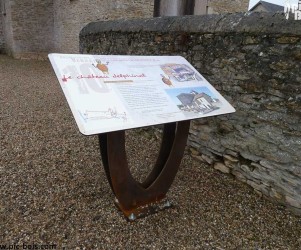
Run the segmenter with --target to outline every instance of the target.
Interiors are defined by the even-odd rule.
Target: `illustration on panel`
[[[220,108],[222,104],[219,99],[216,98],[208,88],[204,87],[198,87],[196,88],[183,88],[171,89],[165,90],[166,92],[181,111],[186,112],[191,112],[195,113],[206,114],[214,111]]]
[[[172,86],[172,81],[181,82],[192,81],[196,80],[198,81],[202,81],[202,78],[192,69],[187,65],[185,64],[164,64],[160,66],[166,76],[160,75],[163,76],[162,81],[169,86]]]

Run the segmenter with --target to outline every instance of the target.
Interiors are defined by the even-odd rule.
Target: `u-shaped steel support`
[[[119,131],[103,134],[99,134],[99,140],[103,164],[109,183],[118,202],[117,204],[126,217],[128,218],[132,216],[138,217],[141,212],[141,209],[151,204],[156,203],[164,199],[177,173],[185,148],[189,130],[190,121],[183,121],[175,123],[169,123],[164,125],[162,141],[158,157],[153,169],[143,183],[137,182],[132,176],[129,169],[126,156],[125,143],[125,131]]]

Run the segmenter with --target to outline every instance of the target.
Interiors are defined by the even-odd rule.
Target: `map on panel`
[[[72,112],[81,133],[88,135],[166,123],[185,120],[189,120],[235,112],[234,108],[219,94],[203,76],[194,69],[187,60],[179,56],[124,56],[102,55],[68,54],[49,54],[49,58]]]

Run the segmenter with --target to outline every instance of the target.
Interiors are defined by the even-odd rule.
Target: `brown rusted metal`
[[[125,131],[117,131],[99,135],[99,140],[101,149],[101,153],[104,167],[108,180],[117,200],[117,205],[127,218],[133,218],[138,217],[143,213],[149,213],[155,209],[148,209],[164,199],[175,177],[183,155],[189,130],[190,121],[181,121],[181,122],[165,124],[163,134],[160,152],[157,160],[152,171],[143,183],[137,182],[132,176],[129,169],[126,157],[125,144]]]
[[[151,172],[146,179],[142,184],[143,188],[148,188],[155,180],[162,170],[170,154],[171,149],[174,141],[176,128],[176,123],[169,123],[164,125],[163,133],[160,150],[159,153],[157,160]]]

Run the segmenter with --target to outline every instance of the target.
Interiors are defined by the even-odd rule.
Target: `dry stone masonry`
[[[69,0],[0,0],[0,53],[6,53],[16,58],[29,59],[43,59],[47,58],[47,54],[52,52],[73,53],[78,53],[79,41],[78,35],[81,29],[87,24],[92,21],[99,20],[110,20],[136,18],[148,18],[153,16],[154,6],[154,0],[99,0],[91,1]],[[218,13],[246,11],[248,7],[248,0],[226,0],[222,1],[218,0],[195,0],[195,14]],[[177,2],[173,0],[165,0],[161,2],[172,3]],[[176,1],[182,4],[183,0]],[[170,10],[169,12],[176,14]]]
[[[248,184],[258,193],[272,200],[285,205],[297,212],[301,213],[301,67],[301,21],[287,20],[280,14],[253,13],[220,15],[173,17],[91,23],[82,30],[80,36],[80,49],[82,53],[109,54],[156,55],[182,55],[196,67],[222,94],[236,109],[237,113],[221,116],[201,119],[193,122],[190,132],[189,145],[192,155],[201,161],[209,163],[217,169],[225,173],[234,175],[238,179]]]

